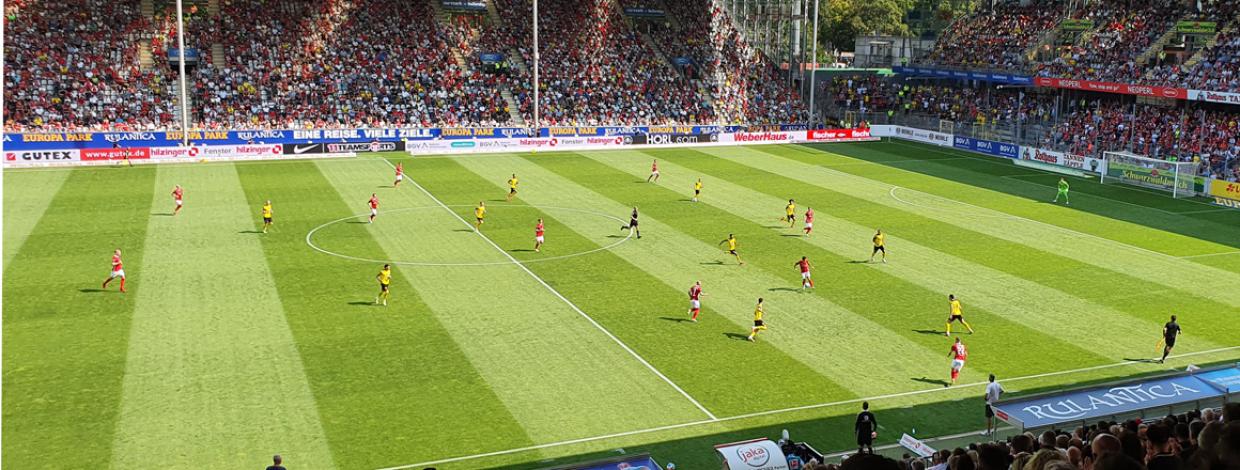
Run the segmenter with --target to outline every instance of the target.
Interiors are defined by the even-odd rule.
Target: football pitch
[[[5,468],[258,468],[279,452],[291,468],[530,468],[643,451],[687,469],[718,467],[711,445],[788,432],[824,452],[848,450],[859,401],[869,400],[881,424],[879,444],[889,444],[914,428],[920,438],[981,430],[983,382],[994,372],[1012,395],[1240,359],[1240,211],[1070,176],[1072,205],[1050,204],[1059,176],[953,150],[900,142],[686,148],[429,157],[383,154],[345,159],[6,170],[3,176],[3,463]],[[975,335],[954,327],[971,352],[958,386],[947,387],[950,339],[943,335],[948,293],[960,298]],[[1162,325],[1174,312],[1185,331],[1166,364],[1152,363]],[[123,250],[128,293],[99,289],[116,248]],[[375,306],[376,274],[386,261],[394,265],[389,306]],[[699,323],[689,322],[686,290],[699,280],[706,294]],[[874,231],[887,233],[888,263],[868,263]],[[757,298],[765,298],[767,330],[747,342]],[[805,255],[813,263],[816,288],[802,291],[795,262]],[[275,225],[261,234],[260,204],[273,202]],[[640,240],[623,228],[634,205],[641,211]],[[738,238],[742,267],[719,244],[731,233]],[[816,212],[813,236],[803,236],[801,218],[807,206]],[[172,217],[175,184],[185,187],[185,210]],[[472,229],[478,201],[490,208],[480,234]],[[507,181],[514,172],[521,179],[518,197],[506,203]],[[382,201],[375,224],[365,223],[372,192]],[[797,200],[795,227],[781,220],[787,199]],[[534,252],[534,224],[546,223],[546,245]],[[403,163],[407,179],[393,189],[394,164]],[[662,179],[647,184],[652,159],[658,159]],[[704,185],[700,202],[690,201],[698,177]]]

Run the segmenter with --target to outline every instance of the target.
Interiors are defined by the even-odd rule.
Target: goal
[[[1106,184],[1127,184],[1170,192],[1174,198],[1192,197],[1198,194],[1197,178],[1200,162],[1179,162],[1150,158],[1132,153],[1108,151],[1104,152],[1105,168],[1101,173],[1101,183]]]

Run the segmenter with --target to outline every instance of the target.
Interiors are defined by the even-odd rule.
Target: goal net
[[[1169,192],[1176,198],[1197,196],[1198,190],[1196,182],[1200,163],[1194,162],[1179,162],[1150,158],[1132,153],[1107,151],[1103,153],[1106,165],[1101,178],[1102,184],[1126,184],[1145,187]]]

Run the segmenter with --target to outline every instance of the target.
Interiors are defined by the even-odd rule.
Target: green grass
[[[628,452],[647,452],[688,469],[715,466],[712,444],[789,432],[826,452],[850,447],[850,422],[860,400],[870,400],[884,425],[883,445],[914,429],[924,438],[981,429],[978,381],[995,372],[1011,392],[1029,393],[1240,359],[1239,290],[1220,287],[1240,284],[1240,211],[1072,177],[1072,206],[1049,204],[1058,176],[952,150],[899,142],[857,144],[659,149],[415,158],[398,153],[344,160],[233,163],[4,171],[3,466],[17,468],[144,468],[155,460],[172,467],[230,468],[262,465],[276,452],[295,468],[380,468],[446,460],[438,468],[536,468]],[[942,334],[947,293],[959,295],[978,334],[963,336],[972,353],[959,387],[945,388],[948,340]],[[1186,331],[1168,365],[1120,362],[1152,356],[1160,324],[1177,312]],[[818,213],[812,237],[777,221],[789,197]],[[130,292],[99,291],[109,254],[123,248]],[[373,306],[380,259],[397,263],[390,306]],[[700,279],[707,293],[699,323],[687,322],[685,290]],[[874,229],[889,233],[890,264],[866,264]],[[805,255],[814,263],[817,289],[801,293],[793,262]],[[745,342],[756,298],[765,297],[769,330]],[[269,234],[258,233],[257,207],[268,198],[275,204],[276,225]],[[641,240],[619,229],[634,205],[642,210]],[[717,244],[733,232],[747,265],[739,267]],[[469,229],[478,200],[491,208],[481,236]],[[186,186],[186,210],[170,217],[172,184]],[[533,253],[533,225],[539,217],[547,223],[547,245]],[[523,180],[518,199],[505,203],[506,179],[514,172]],[[398,189],[390,187],[393,162],[403,162],[410,179]],[[363,223],[371,192],[383,201],[376,224]],[[652,158],[659,159],[663,177],[657,184],[644,181]],[[688,201],[697,177],[706,184],[701,203]]]

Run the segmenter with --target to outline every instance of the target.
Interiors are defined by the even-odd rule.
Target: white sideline
[[[476,234],[549,291],[626,351],[648,369],[679,393],[713,421],[717,422],[718,418],[684,390],[595,320],[524,265],[517,260],[510,254],[473,226],[413,179],[409,178],[410,182],[438,205],[451,214],[462,223],[473,230]],[[381,160],[394,169],[395,167],[386,157]]]
[[[382,468],[377,470],[400,470],[518,453],[556,447],[689,427],[799,411],[878,400],[957,390],[964,388],[985,386],[988,382],[976,382],[943,388],[926,389],[825,403],[751,413],[708,420],[703,420],[582,438],[477,454]],[[1104,369],[1144,363],[1144,361],[1127,360],[1116,363],[1003,379],[1007,383]],[[1183,358],[1240,349],[1240,345],[1168,356],[1171,359]]]

